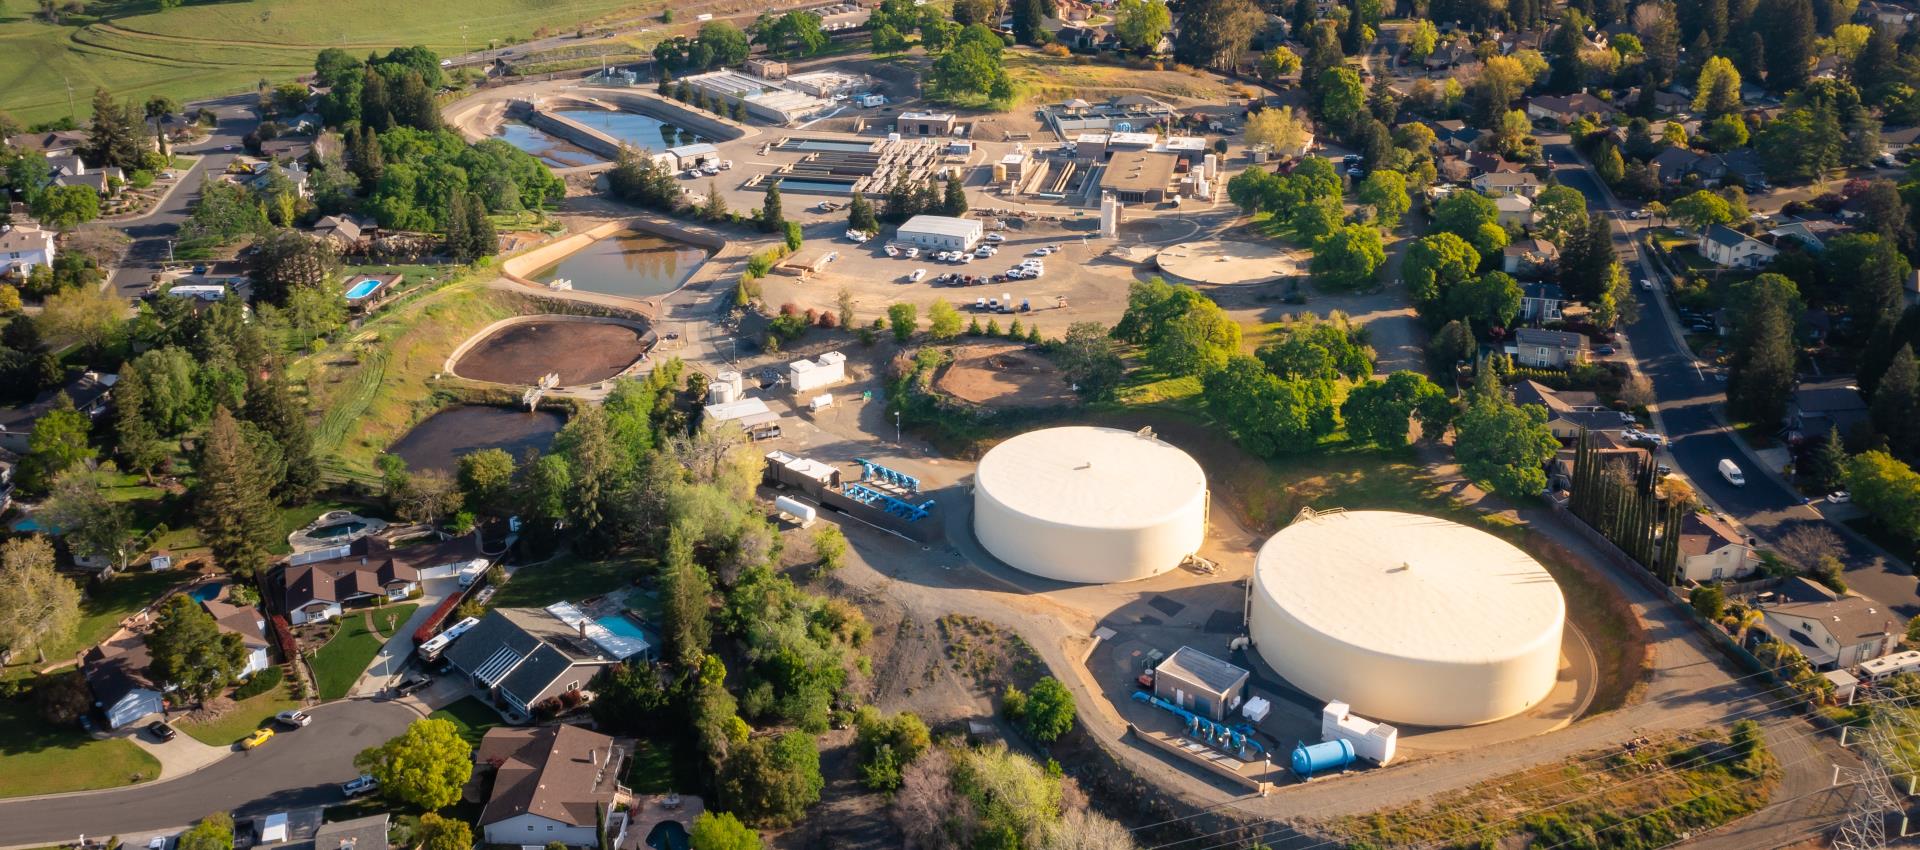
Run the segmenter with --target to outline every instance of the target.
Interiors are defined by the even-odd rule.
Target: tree
[[[851,199],[849,207],[849,228],[855,231],[871,234],[878,232],[880,228],[871,203],[860,193],[854,193]]]
[[[1619,148],[1611,142],[1607,142],[1595,158],[1594,167],[1596,175],[1608,185],[1618,185],[1625,176],[1626,170]]]
[[[1203,377],[1202,396],[1207,412],[1250,452],[1261,458],[1309,449],[1337,427],[1333,382],[1325,379],[1280,379],[1253,357],[1238,355],[1231,357],[1224,368]]]
[[[945,182],[940,214],[951,217],[960,217],[966,213],[968,206],[962,181],[957,170],[949,176]]]
[[[221,567],[237,575],[250,576],[269,562],[269,550],[277,525],[257,454],[242,434],[240,424],[223,405],[214,412],[196,466],[195,503],[200,533]]]
[[[936,341],[948,341],[959,335],[964,325],[963,319],[951,303],[944,299],[937,299],[929,308],[929,336]]]
[[[732,813],[706,811],[694,818],[689,838],[690,850],[760,850],[762,846],[761,839],[757,833],[743,824]]]
[[[33,681],[32,690],[36,711],[42,720],[57,727],[71,727],[92,709],[93,698],[83,674],[77,668],[64,671],[38,674]]]
[[[1515,500],[1539,496],[1546,488],[1545,464],[1559,450],[1559,444],[1546,424],[1545,409],[1535,405],[1517,406],[1500,391],[1477,393],[1455,422],[1455,454],[1468,478],[1498,495]]]
[[[38,190],[32,197],[31,212],[36,220],[57,230],[70,231],[98,217],[100,212],[98,192],[89,186],[77,185],[53,186]]]
[[[1387,449],[1406,445],[1410,422],[1416,412],[1437,420],[1438,428],[1426,427],[1430,435],[1443,428],[1451,407],[1444,390],[1418,373],[1402,370],[1394,373],[1384,381],[1370,381],[1352,388],[1341,409],[1349,434],[1356,442],[1371,443]]]
[[[27,454],[22,461],[20,473],[21,488],[33,492],[48,492],[59,476],[91,457],[93,452],[87,441],[91,422],[86,416],[75,409],[69,396],[63,391],[56,395],[53,407],[36,422],[28,438]]]
[[[285,306],[291,293],[301,287],[317,288],[331,284],[338,274],[339,264],[337,255],[330,241],[313,237],[296,230],[282,228],[257,241],[249,262],[254,298],[279,306]]]
[[[1300,73],[1302,65],[1300,56],[1284,45],[1276,46],[1262,54],[1256,70],[1262,80],[1270,83],[1280,79]]]
[[[1366,109],[1366,90],[1356,71],[1345,67],[1328,68],[1317,79],[1313,89],[1316,100],[1316,117],[1323,122],[1336,127],[1349,127]]]
[[[516,468],[515,461],[509,453],[500,448],[488,448],[462,456],[458,463],[458,481],[465,505],[478,511],[493,512],[506,509],[512,491]]]
[[[1728,152],[1744,147],[1749,139],[1749,132],[1743,118],[1737,114],[1728,114],[1712,119],[1705,124],[1703,134],[1708,145],[1717,151]]]
[[[1669,204],[1669,215],[1674,219],[1685,223],[1693,228],[1704,232],[1711,225],[1728,223],[1734,220],[1734,214],[1731,207],[1723,197],[1707,190],[1698,190]]]
[[[963,29],[954,44],[934,61],[931,75],[932,89],[936,95],[951,99],[976,98],[984,92],[992,99],[999,99],[998,91],[1011,94],[1000,55],[1005,46],[999,36],[982,24],[975,23]]]
[[[758,220],[759,227],[763,232],[774,233],[783,232],[785,223],[780,191],[777,182],[768,188],[763,203]]]
[[[1369,174],[1357,189],[1356,200],[1374,208],[1377,221],[1384,227],[1390,228],[1397,225],[1411,204],[1405,176],[1398,171],[1379,169]]]
[[[1763,38],[1767,88],[1772,91],[1783,93],[1799,88],[1808,78],[1813,58],[1815,31],[1814,16],[1810,0],[1762,0],[1755,12],[1754,20]]]
[[[1115,9],[1115,31],[1122,45],[1128,49],[1143,53],[1152,51],[1171,28],[1172,20],[1171,13],[1164,0],[1120,0]]]
[[[1095,322],[1077,322],[1070,325],[1054,356],[1063,376],[1082,397],[1095,401],[1108,400],[1113,397],[1123,373],[1123,364],[1116,348],[1105,327]]]
[[[917,328],[917,310],[912,304],[902,302],[890,305],[888,309],[888,322],[896,341],[903,344],[909,340]]]
[[[1050,40],[1050,34],[1045,27],[1047,4],[1040,0],[1010,0],[1009,5],[1011,13],[1011,28],[1015,38],[1021,44],[1038,46]]]
[[[691,542],[681,535],[673,535],[669,541],[663,571],[663,606],[668,642],[674,660],[685,669],[698,669],[707,652],[710,636],[711,583],[706,571],[694,559]]]
[[[1871,328],[1897,320],[1904,305],[1903,284],[1911,274],[1911,268],[1892,241],[1879,234],[1870,232],[1841,235],[1829,241],[1828,248],[1821,256],[1829,281],[1844,282],[1849,313],[1857,327]]]
[[[1453,287],[1473,276],[1482,261],[1479,253],[1461,237],[1449,230],[1419,238],[1408,250],[1402,268],[1402,278],[1412,299],[1425,310],[1442,302]],[[1440,224],[1437,213],[1436,225]]]
[[[1820,443],[1808,454],[1806,462],[1799,468],[1799,472],[1817,492],[1832,492],[1842,486],[1848,459],[1844,443],[1835,425]]]
[[[1920,475],[1905,463],[1883,451],[1868,451],[1854,456],[1847,463],[1845,480],[1854,502],[1871,515],[1887,530],[1910,541],[1920,540]]]
[[[234,824],[230,815],[224,812],[214,812],[181,834],[176,841],[177,850],[234,850]]]
[[[1072,728],[1076,714],[1075,702],[1072,694],[1059,680],[1050,675],[1037,681],[1028,694],[1021,719],[1023,730],[1036,741],[1042,744],[1052,743]]]
[[[1453,192],[1433,207],[1432,222],[1434,230],[1449,233],[1472,244],[1483,225],[1496,223],[1498,219],[1498,209],[1491,199],[1476,192]]]
[[[275,493],[283,504],[292,504],[306,498],[318,484],[320,475],[318,463],[313,454],[311,432],[308,425],[305,404],[293,396],[283,370],[276,370],[270,378],[256,381],[248,391],[245,410],[248,421],[260,428],[278,449],[284,470]]]
[[[1741,107],[1741,78],[1739,72],[1728,58],[1713,55],[1707,59],[1700,72],[1695,89],[1696,94],[1692,103],[1693,110],[1711,117],[1719,117],[1738,112]]]
[[[1237,61],[1260,28],[1261,13],[1251,0],[1199,0],[1183,5],[1181,25],[1175,35],[1175,56],[1178,61],[1191,65],[1212,68],[1225,68]]]
[[[41,335],[60,344],[76,344],[85,347],[90,353],[98,354],[116,337],[125,320],[125,300],[97,287],[83,286],[63,290],[45,298],[37,324]]]
[[[110,500],[95,474],[77,468],[60,476],[38,515],[44,527],[58,528],[74,557],[105,559],[115,569],[124,569],[133,554],[134,534],[130,509],[123,503]]]
[[[451,721],[435,718],[422,718],[412,722],[403,734],[377,746],[364,750],[355,757],[354,765],[377,779],[380,795],[397,803],[434,811],[456,802],[472,771],[471,748]]]
[[[143,154],[146,149],[146,138],[139,113],[131,102],[125,103],[116,102],[105,88],[97,88],[92,101],[92,120],[89,126],[87,143],[81,148],[81,155],[89,165],[96,168],[116,167],[130,171],[141,167]]]
[[[1203,375],[1220,367],[1231,354],[1239,349],[1241,333],[1239,325],[1209,298],[1184,299],[1185,309],[1165,323],[1149,344],[1146,354],[1147,361],[1156,368],[1173,376]]]
[[[1438,32],[1432,21],[1421,19],[1415,22],[1412,28],[1403,32],[1410,59],[1416,62],[1422,62],[1431,55],[1437,44]]]
[[[1576,189],[1562,184],[1554,184],[1543,189],[1534,199],[1535,218],[1541,232],[1554,241],[1564,244],[1568,237],[1585,233],[1588,227],[1588,213],[1585,195]]]
[[[855,743],[862,783],[871,790],[891,792],[900,789],[904,769],[927,750],[931,744],[930,732],[918,716],[906,711],[889,717],[881,715],[877,709],[867,706],[856,711],[854,722],[857,732]]]
[[[213,618],[197,601],[187,594],[176,594],[162,604],[153,630],[145,639],[153,660],[152,673],[160,682],[199,702],[203,702],[236,679],[247,663],[247,651],[241,634],[221,630]]]
[[[1781,420],[1795,381],[1795,352],[1793,338],[1795,319],[1799,313],[1797,291],[1792,282],[1779,274],[1764,274],[1752,282],[1735,285],[1729,303],[1739,305],[1735,312],[1728,392],[1729,411],[1739,420],[1764,424],[1770,427]]]
[[[1377,229],[1366,225],[1349,224],[1319,238],[1315,244],[1315,253],[1310,265],[1310,270],[1315,279],[1325,286],[1341,289],[1358,289],[1372,282],[1376,271],[1385,263],[1386,257],[1381,235]]]
[[[1689,604],[1700,615],[1710,621],[1716,621],[1726,612],[1726,600],[1724,592],[1718,585],[1706,585],[1695,587],[1689,594]]]
[[[14,538],[0,545],[0,643],[19,651],[34,650],[38,662],[45,663],[45,644],[51,640],[63,640],[70,636],[79,619],[80,590],[72,581],[56,572],[53,547],[38,535]]]
[[[728,758],[719,785],[727,807],[739,814],[746,823],[783,826],[797,822],[808,807],[818,802],[824,783],[819,771],[819,752],[813,740],[802,732],[789,732],[776,737],[751,738]]]
[[[421,850],[471,850],[474,842],[470,826],[463,820],[443,817],[435,813],[430,812],[420,816],[413,838]]]
[[[1246,140],[1249,145],[1266,147],[1277,152],[1304,151],[1306,141],[1311,135],[1311,123],[1304,113],[1297,113],[1289,107],[1277,107],[1263,110],[1249,117],[1245,127]],[[1269,173],[1257,169],[1246,173],[1262,173],[1272,177]]]
[[[1916,364],[1912,345],[1902,345],[1877,384],[1870,402],[1870,418],[1875,431],[1886,438],[1890,450],[1897,456],[1911,460],[1920,457],[1920,368]]]
[[[1444,315],[1449,318],[1457,318],[1474,322],[1486,327],[1508,327],[1522,307],[1524,294],[1516,280],[1502,271],[1494,270],[1478,277],[1462,280],[1447,292],[1444,301]]]

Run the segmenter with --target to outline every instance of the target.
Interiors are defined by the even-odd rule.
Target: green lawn
[[[122,573],[110,580],[100,589],[87,596],[81,604],[81,619],[68,639],[51,642],[44,650],[49,662],[72,659],[76,654],[106,639],[118,628],[119,622],[154,601],[163,591],[187,578],[178,572],[146,572]],[[0,677],[9,679],[30,676],[38,664],[30,654],[22,663],[5,667]]]
[[[287,541],[289,535],[311,523],[322,515],[337,510],[349,510],[357,513],[366,509],[362,506],[333,501],[323,501],[293,507],[281,508],[278,512],[278,529],[270,547],[270,553],[278,555],[288,554],[292,551]]]
[[[430,718],[449,720],[458,727],[460,734],[470,745],[477,746],[487,730],[502,724],[498,713],[480,702],[477,698],[469,696],[431,713]]]
[[[323,47],[341,47],[358,56],[371,50],[421,43],[447,54],[485,47],[490,41],[525,38],[548,28],[564,31],[580,23],[659,5],[648,0],[433,0],[399,4],[378,0],[338,0],[326,4],[301,0],[255,0],[246,4],[198,3],[160,12],[147,0],[96,0],[58,25],[44,23],[27,14],[36,6],[23,0],[0,3],[0,108],[29,123],[71,115],[83,122],[89,114],[89,97],[96,87],[106,87],[119,97],[140,100],[157,93],[183,100],[252,90],[259,78],[281,83],[311,70],[314,55]]]
[[[15,797],[115,787],[155,779],[161,770],[158,761],[133,742],[123,739],[96,741],[77,730],[48,728],[26,701],[0,700],[0,783],[0,797]]]
[[[604,561],[585,561],[569,555],[562,555],[546,563],[522,568],[495,594],[490,603],[496,607],[542,607],[561,601],[575,601],[614,590],[631,583],[650,568],[644,561],[625,557]]]
[[[173,724],[176,728],[209,745],[225,747],[235,743],[260,727],[273,727],[277,733],[289,731],[273,723],[272,718],[282,711],[299,708],[302,704],[288,696],[288,684],[284,683],[268,691],[242,701],[232,710],[218,720],[202,724],[181,721]]]
[[[365,610],[355,610],[342,615],[339,632],[311,658],[310,665],[316,678],[320,699],[330,701],[345,697],[361,673],[365,671],[384,643],[380,637],[367,628]],[[412,603],[403,603],[375,609],[373,615],[384,630],[389,615],[402,625],[419,606]]]

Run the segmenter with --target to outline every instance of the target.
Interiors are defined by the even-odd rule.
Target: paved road
[[[0,847],[70,840],[80,831],[90,835],[125,834],[183,825],[216,811],[231,811],[242,816],[338,802],[342,797],[336,785],[359,774],[351,764],[356,753],[396,736],[419,714],[399,703],[352,700],[312,708],[313,722],[306,728],[282,732],[259,749],[234,755],[199,771],[171,780],[114,790],[0,802]]]
[[[169,255],[169,243],[184,222],[206,179],[223,172],[236,155],[243,153],[242,139],[258,125],[258,118],[251,109],[255,98],[251,94],[192,104],[196,107],[212,108],[217,116],[217,122],[209,138],[200,144],[178,148],[177,152],[201,154],[201,158],[189,172],[181,176],[181,184],[154,210],[144,217],[120,226],[134,241],[122,262],[109,279],[115,291],[126,298],[138,297],[149,285],[152,277]]]
[[[1689,349],[1667,320],[1657,293],[1634,288],[1641,306],[1639,319],[1626,330],[1641,369],[1649,377],[1659,402],[1661,423],[1671,440],[1672,463],[1709,499],[1765,541],[1775,541],[1799,528],[1826,526],[1826,519],[1803,503],[1802,496],[1757,470],[1748,469],[1746,486],[1733,486],[1718,474],[1717,465],[1722,458],[1732,458],[1744,468],[1751,466],[1730,432],[1724,429],[1714,410],[1724,403],[1725,384],[1698,369]],[[1856,590],[1883,602],[1905,619],[1920,614],[1920,597],[1914,577],[1878,552],[1843,534],[1848,583]],[[1658,279],[1654,267],[1638,250],[1628,221],[1618,216],[1624,211],[1583,165],[1570,144],[1563,142],[1545,145],[1559,166],[1557,179],[1587,195],[1591,210],[1615,215],[1615,247],[1633,278]]]

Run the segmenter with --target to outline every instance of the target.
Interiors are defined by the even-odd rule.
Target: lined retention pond
[[[456,472],[459,458],[471,453],[497,447],[520,461],[528,449],[547,450],[565,421],[560,414],[549,411],[529,412],[523,409],[477,405],[460,405],[440,411],[416,425],[390,447],[389,452],[402,458],[413,471],[436,470],[452,474]]]
[[[592,153],[562,139],[553,136],[539,129],[517,121],[508,121],[502,124],[496,136],[506,142],[540,160],[549,167],[562,168],[595,165],[606,161]]]
[[[708,250],[691,244],[648,234],[623,231],[591,243],[554,264],[535,271],[528,277],[540,283],[550,283],[559,279],[568,279],[576,290],[621,296],[642,298],[670,293],[685,283],[707,258]]]
[[[708,141],[694,132],[648,115],[634,112],[584,109],[555,109],[555,114],[595,129],[644,151],[657,152],[668,148]]]

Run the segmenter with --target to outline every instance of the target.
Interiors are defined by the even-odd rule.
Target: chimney
[[[580,638],[587,638],[586,620],[582,618],[576,625],[577,632]]]

